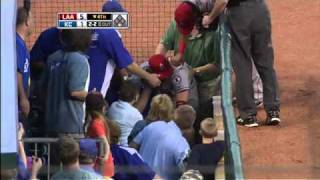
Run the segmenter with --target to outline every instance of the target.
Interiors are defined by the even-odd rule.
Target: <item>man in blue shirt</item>
[[[90,80],[89,91],[96,90],[101,92],[105,96],[110,84],[111,79],[115,68],[122,69],[126,69],[130,72],[144,79],[151,85],[154,87],[159,86],[161,82],[157,76],[157,75],[148,73],[139,67],[133,60],[131,56],[125,47],[122,41],[120,34],[117,30],[113,29],[98,29],[93,31],[92,37],[92,41],[90,46],[86,53],[89,57],[90,70]],[[42,33],[31,51],[31,57],[32,61],[41,61],[46,62],[46,58],[50,53],[54,52],[63,46],[59,40],[59,30],[56,28],[50,28]],[[107,1],[103,6],[102,10],[105,12],[108,11],[124,11],[120,4],[115,1]],[[116,3],[120,6],[115,6]],[[51,38],[54,41],[50,41]]]
[[[17,77],[18,89],[19,111],[19,115],[21,112],[21,114],[23,118],[27,118],[28,115],[30,110],[30,106],[28,98],[29,85],[30,69],[29,64],[30,60],[30,56],[29,52],[25,43],[25,39],[28,35],[30,32],[31,19],[30,14],[26,8],[20,7],[17,12],[16,31],[17,32],[16,37],[16,43],[17,65]]]
[[[194,118],[192,122],[188,119],[177,117],[175,121],[166,122],[164,121],[160,121],[152,122],[141,131],[133,140],[130,144],[131,147],[138,149],[144,161],[162,178],[168,180],[174,180],[179,179],[180,176],[184,167],[183,163],[188,154],[190,149],[189,145],[187,141],[183,136],[182,131],[187,127],[191,127],[193,124]],[[182,108],[189,105],[183,105],[178,108]]]

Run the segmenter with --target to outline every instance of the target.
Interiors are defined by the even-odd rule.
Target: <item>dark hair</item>
[[[27,9],[23,7],[19,7],[21,8],[18,8],[17,13],[16,26],[22,25],[23,24],[27,22],[29,17],[29,13]]]
[[[82,164],[91,164],[95,163],[95,159],[97,158],[93,158],[88,155],[84,153],[81,153],[80,151],[79,159],[79,163]]]
[[[60,161],[61,161],[63,165],[68,165],[66,166],[73,164],[78,160],[80,152],[79,144],[71,137],[67,136],[63,136],[65,137],[61,137],[58,142],[59,146],[59,151]]]
[[[123,83],[121,85],[119,92],[119,99],[127,102],[130,102],[134,100],[138,94],[138,89],[132,82],[128,81],[123,81]]]
[[[65,45],[64,50],[64,51],[69,52],[76,51],[80,51],[84,52],[89,46],[91,41],[91,30],[83,29],[63,29],[61,32],[61,39],[64,45]]]
[[[102,94],[98,92],[93,92],[95,93],[89,93],[87,96],[85,101],[86,105],[86,110],[89,111],[97,111],[102,113],[103,107],[107,107],[107,104]]]

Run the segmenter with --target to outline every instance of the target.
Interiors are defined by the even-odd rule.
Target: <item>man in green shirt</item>
[[[183,54],[183,60],[193,68],[194,75],[197,82],[198,89],[199,95],[199,108],[197,111],[197,120],[195,124],[196,133],[199,128],[201,118],[202,119],[213,116],[213,112],[212,103],[211,97],[218,94],[220,89],[220,82],[221,78],[219,68],[220,61],[219,46],[219,37],[218,30],[206,30],[199,32],[195,25],[193,30],[187,37],[187,41],[185,50]],[[156,50],[155,54],[166,54],[169,50],[173,50],[175,55],[178,53],[179,43],[179,32],[175,21],[172,21],[167,31],[161,40]]]

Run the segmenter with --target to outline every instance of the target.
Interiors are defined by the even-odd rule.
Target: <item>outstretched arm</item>
[[[141,67],[134,62],[132,63],[131,64],[127,66],[127,69],[132,73],[142,78],[143,79],[145,79],[152,87],[156,87],[160,86],[161,82],[157,75],[155,74],[151,74],[142,69]]]

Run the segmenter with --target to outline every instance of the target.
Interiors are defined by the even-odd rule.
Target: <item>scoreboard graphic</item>
[[[80,12],[76,13],[58,13],[57,16],[58,20],[57,21],[57,28],[60,29],[106,29],[110,28],[125,29],[129,28],[129,17],[127,12],[109,12],[111,13],[105,12]]]

